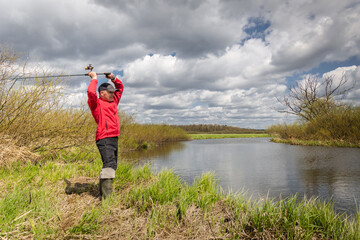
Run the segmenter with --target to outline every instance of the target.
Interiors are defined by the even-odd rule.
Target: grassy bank
[[[282,143],[294,145],[311,146],[318,146],[337,147],[351,147],[358,148],[360,147],[360,143],[358,144],[351,143],[339,140],[340,141],[332,140],[325,141],[319,140],[310,140],[292,139],[285,139],[277,137],[275,137],[270,140],[273,142],[278,143]]]
[[[189,135],[193,140],[206,139],[212,139],[229,138],[250,138],[267,137],[271,137],[271,135],[267,134],[189,134]]]
[[[172,126],[181,128],[185,131],[190,134],[263,134],[267,132],[263,129],[258,129],[242,128],[233,126],[214,124],[193,124],[189,125],[172,125]]]
[[[168,125],[162,124],[139,124],[135,122],[131,122],[122,126],[121,134],[119,140],[119,146],[124,152],[129,151],[141,149],[147,149],[161,144],[178,141],[190,140],[190,137],[186,133],[186,132],[179,128],[175,128]]]
[[[0,185],[2,190],[0,194],[0,237],[4,239],[93,239],[97,238],[106,239],[208,239],[212,238],[227,239],[360,239],[360,219],[358,214],[351,218],[335,213],[331,204],[326,204],[315,199],[299,200],[296,196],[279,201],[268,199],[259,201],[247,199],[241,194],[224,194],[218,187],[211,174],[205,174],[190,185],[183,182],[169,169],[154,174],[147,165],[140,168],[134,168],[131,164],[123,162],[119,164],[114,182],[115,194],[108,200],[100,202],[98,190],[98,177],[101,167],[101,161],[97,153],[89,159],[65,164],[63,161],[47,161],[40,164],[12,164],[0,169]]]
[[[360,107],[341,106],[333,109],[325,114],[318,114],[314,119],[307,121],[301,121],[291,124],[280,124],[271,126],[267,129],[267,133],[278,136],[273,141],[278,142],[302,145],[330,146],[345,147],[360,147]]]

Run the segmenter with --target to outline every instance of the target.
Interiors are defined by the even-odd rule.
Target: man
[[[100,181],[99,186],[100,190],[100,194],[103,199],[107,198],[112,192],[112,183],[115,176],[115,171],[117,168],[118,146],[118,137],[120,134],[120,124],[117,107],[122,95],[124,87],[121,81],[113,75],[113,72],[105,76],[114,83],[115,89],[111,83],[104,83],[100,85],[98,89],[99,93],[99,97],[97,97],[96,90],[98,81],[96,72],[91,72],[87,75],[92,79],[88,87],[87,93],[88,95],[88,104],[94,118],[98,125],[96,133],[96,143],[102,158],[103,166],[100,175]]]

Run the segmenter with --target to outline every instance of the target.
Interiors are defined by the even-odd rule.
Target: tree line
[[[190,134],[202,133],[223,134],[241,134],[260,133],[265,133],[265,130],[261,129],[256,129],[242,128],[233,126],[214,124],[192,124],[188,125],[172,125],[172,126],[180,128]]]

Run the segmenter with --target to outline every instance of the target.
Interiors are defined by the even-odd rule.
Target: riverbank
[[[260,134],[256,133],[254,134],[189,134],[189,135],[193,140],[206,139],[213,139],[230,138],[250,138],[267,137],[271,137],[271,135],[267,134]]]
[[[267,133],[277,136],[278,137],[271,140],[275,142],[287,143],[295,145],[327,146],[346,147],[360,147],[360,108],[350,106],[342,105],[331,110],[330,112],[316,115],[316,117],[311,120],[294,122],[290,124],[281,124],[273,125],[267,128]]]
[[[315,140],[304,140],[291,138],[289,139],[285,139],[277,137],[275,137],[270,140],[271,141],[277,143],[282,143],[294,145],[311,146],[319,146],[338,147],[345,147],[360,148],[360,143],[356,144],[342,141],[333,141],[327,140],[329,141]]]
[[[212,174],[204,174],[191,185],[184,182],[170,170],[164,170],[159,173],[153,173],[148,165],[136,169],[131,163],[119,162],[114,181],[114,195],[102,203],[99,199],[98,184],[98,175],[102,166],[100,157],[95,150],[92,155],[74,162],[68,162],[61,160],[23,164],[19,162],[0,168],[0,185],[2,190],[0,194],[0,237],[7,239],[97,239],[153,239],[208,239],[212,238],[227,239],[360,239],[360,217],[358,212],[353,218],[335,214],[332,205],[313,199],[298,200],[296,196],[278,201],[272,201],[271,199],[253,200],[246,198],[244,194],[226,194],[219,189]]]

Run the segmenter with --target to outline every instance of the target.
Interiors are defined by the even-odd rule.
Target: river
[[[297,194],[301,197],[317,197],[325,201],[333,201],[335,209],[340,213],[344,212],[350,214],[354,213],[360,200],[360,148],[347,148],[308,146],[296,146],[270,142],[270,138],[230,138],[228,139],[218,139],[196,140],[165,145],[153,150],[146,151],[136,156],[140,165],[150,162],[153,170],[158,171],[164,168],[171,169],[185,181],[191,183],[202,174],[210,171],[214,173],[221,187],[226,191],[238,192],[245,191],[247,195],[253,198],[264,198],[268,196],[275,199]]]

